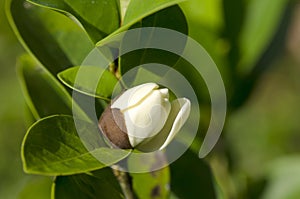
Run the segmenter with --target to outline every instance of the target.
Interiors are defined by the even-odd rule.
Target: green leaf
[[[150,172],[144,173],[130,173],[130,174],[132,178],[132,182],[134,191],[138,197],[138,198],[147,199],[164,199],[169,197],[169,192],[170,174],[169,167],[167,166],[159,170],[152,171],[151,167],[152,168],[156,166],[153,165],[161,164],[161,162],[166,162],[165,158],[162,154],[150,157],[148,155],[147,160],[141,158],[141,162],[137,162],[129,161],[129,163],[134,163],[136,165],[131,165],[129,164],[129,169],[131,168],[130,167],[134,167],[138,164],[140,164],[148,168],[145,169],[149,171]],[[130,160],[130,155],[129,158]]]
[[[184,14],[178,5],[172,6],[157,12],[143,19],[139,22],[130,27],[132,29],[136,28],[149,27],[157,27],[169,29],[177,31],[187,35],[188,31],[187,23]],[[121,57],[119,63],[121,74],[124,74],[131,69],[137,66],[147,63],[160,63],[172,67],[177,62],[179,58],[178,56],[166,51],[157,49],[138,49],[140,50],[133,51],[122,56]],[[150,32],[149,35],[139,35],[139,38],[137,38],[136,42],[139,43],[151,42],[152,38]],[[126,39],[126,33],[120,50],[122,54],[122,48],[126,48],[126,45],[130,45]],[[183,50],[185,46],[185,43],[178,43],[178,48]]]
[[[99,46],[106,43],[107,41],[108,40],[116,34],[128,29],[129,28],[133,25],[139,22],[144,18],[153,14],[156,12],[177,4],[186,0],[154,0],[156,1],[150,0],[142,0],[144,1],[136,0],[130,0],[129,5],[125,8],[120,8],[127,10],[122,12],[126,12],[125,15],[124,20],[121,24],[122,26],[114,32],[104,39],[98,42],[96,45]],[[170,15],[169,21],[171,17],[173,22],[177,22],[173,19],[173,15],[172,18]]]
[[[25,99],[32,113],[36,119],[47,116],[55,114],[72,114],[72,99],[71,97],[60,83],[46,70],[39,64],[29,55],[24,55],[19,58],[18,65],[18,73],[21,80],[22,87],[25,97]]]
[[[258,60],[260,56],[266,49],[274,35],[279,24],[281,18],[284,12],[286,6],[289,0],[280,0],[276,1],[268,0],[263,1],[257,0],[252,0],[249,4],[245,21],[241,35],[240,41],[241,49],[241,60],[240,64],[242,72],[248,72],[254,65]],[[265,13],[267,9],[267,14]]]
[[[105,147],[97,125],[92,124],[82,121],[75,126],[74,118],[70,116],[51,116],[38,121],[30,127],[22,143],[22,157],[24,169],[25,172],[34,174],[51,175],[68,175],[86,172],[102,168],[114,164],[127,156],[131,151],[112,149]],[[78,136],[79,131],[84,131],[84,135]],[[87,146],[90,150],[88,152]]]
[[[240,55],[240,50],[239,46],[240,34],[243,25],[246,12],[246,2],[242,0],[243,1],[228,0],[224,0],[223,3],[224,27],[224,36],[229,44],[230,46],[229,51],[227,56],[228,58],[228,62],[229,62],[228,66],[231,71],[230,70],[231,79],[235,79],[236,77],[237,70],[236,69],[239,61]]]
[[[40,199],[50,199],[51,189],[52,180],[48,177],[36,177],[31,179],[30,179],[28,183],[26,184],[24,188],[20,193],[18,197],[18,199],[35,199],[33,198]]]
[[[191,199],[195,198],[195,196],[203,198],[215,199],[216,197],[212,172],[210,168],[203,160],[198,158],[197,154],[193,153],[192,151],[189,150],[185,152],[186,153],[173,163],[171,165],[171,190],[175,193],[178,198],[187,199]]]
[[[59,79],[66,85],[71,88],[79,92],[92,96],[108,100],[108,99],[112,94],[114,88],[118,81],[116,77],[109,71],[97,66],[76,66],[78,67],[73,67],[62,72],[58,74]]]
[[[223,17],[222,6],[223,2],[221,1],[205,1],[193,0],[189,0],[181,3],[180,2],[180,7],[183,9],[186,16],[187,17],[189,22],[191,22],[198,23],[198,27],[200,25],[204,27],[205,27],[206,31],[209,30],[216,30],[223,27]],[[191,29],[195,28],[196,27],[190,26]],[[197,34],[196,31],[195,34]]]
[[[64,13],[68,15],[72,15],[77,18],[93,40],[96,42],[100,40],[111,33],[115,30],[119,28],[120,22],[119,5],[119,1],[115,0],[94,0],[90,1],[74,0],[29,0],[29,1],[38,5],[43,6],[57,10]]]
[[[124,197],[118,182],[112,172],[110,168],[103,168],[103,169],[95,171],[91,173],[84,174],[80,174],[68,176],[60,176],[56,177],[52,190],[53,190],[52,194],[52,198],[59,199],[72,199],[76,198],[87,199],[93,199],[97,198],[106,199],[123,199]]]
[[[230,85],[232,79],[229,75],[229,70],[231,69],[228,65],[227,55],[228,45],[224,40],[220,39],[220,32],[224,30],[224,20],[222,8],[223,1],[208,1],[191,0],[181,3],[180,6],[184,13],[188,23],[189,31],[189,37],[193,38],[205,49],[212,58],[218,67],[223,79],[225,85]],[[227,87],[228,92],[232,92],[229,89],[233,89],[231,87]],[[224,3],[228,3],[226,0]]]
[[[33,5],[23,0],[7,0],[6,10],[10,24],[18,38],[27,51],[33,54],[51,73],[56,75],[59,72],[73,65],[80,65],[84,58],[93,48],[93,44],[89,39],[85,32],[71,20],[65,16],[54,11],[36,6]]]
[[[130,26],[134,24],[140,20],[158,11],[168,7],[179,3],[185,1],[183,0],[154,0],[156,1],[150,0],[142,0],[144,1],[136,0],[131,0],[127,8],[124,19],[123,26]]]

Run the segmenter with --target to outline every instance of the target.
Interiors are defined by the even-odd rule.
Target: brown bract
[[[127,133],[123,131],[125,130],[126,132],[126,127],[124,118],[123,113],[121,113],[119,109],[111,109],[111,108],[110,104],[104,111],[101,116],[99,120],[99,127],[101,131],[110,141],[113,145],[119,148],[125,149],[129,149],[132,148]]]

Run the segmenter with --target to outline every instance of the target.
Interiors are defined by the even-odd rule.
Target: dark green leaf
[[[68,176],[58,176],[55,180],[53,187],[52,197],[56,199],[73,199],[77,198],[84,199],[94,199],[98,198],[105,199],[123,199],[124,197],[117,181],[110,168],[103,168],[103,169],[95,171],[91,173],[85,174],[80,174]]]
[[[22,154],[23,164],[25,172],[30,173],[48,175],[67,175],[81,173],[102,168],[113,164],[126,157],[131,152],[127,151],[107,148],[104,144],[97,125],[92,124],[82,121],[75,126],[74,118],[70,116],[52,116],[40,120],[31,126],[26,135],[23,141],[22,148]],[[85,133],[79,137],[78,133],[83,131]],[[90,150],[88,152],[87,146]]]
[[[156,162],[166,162],[165,157],[163,157],[163,154],[159,154],[161,155],[154,156],[154,154],[152,158],[147,157],[147,160],[141,158],[141,162],[128,162],[136,164],[133,167],[137,164],[141,164],[145,166],[149,172],[145,173],[131,173],[132,178],[133,188],[138,198],[145,199],[164,199],[169,197],[169,189],[170,177],[169,168],[168,166],[163,168],[159,170],[152,171],[152,168],[156,166],[153,165],[162,164]],[[131,166],[132,165],[129,165],[129,170]],[[130,160],[130,155],[129,158]]]
[[[23,0],[8,0],[7,5],[7,10],[8,18],[13,29],[18,38],[28,52],[31,52],[51,73],[56,75],[59,72],[73,65],[80,65],[83,60],[93,47],[92,43],[82,29],[65,16],[54,11],[36,6],[33,5]]]
[[[260,198],[265,191],[267,186],[268,186],[268,181],[264,178],[260,178],[256,179],[250,179],[247,181],[247,185],[248,189],[246,190],[247,192],[246,194],[248,199],[255,199]]]
[[[120,68],[121,74],[124,74],[131,69],[137,66],[147,63],[158,63],[173,67],[179,58],[178,56],[166,51],[155,49],[138,49],[140,50],[133,51],[122,56],[120,60]],[[149,27],[157,27],[169,29],[177,31],[186,34],[188,33],[188,29],[186,20],[184,15],[182,11],[178,5],[175,5],[155,13],[145,18],[131,27],[132,29],[136,28]],[[144,43],[148,41],[149,43],[153,39],[151,34],[147,35],[141,34],[136,42]],[[131,45],[126,41],[126,34],[120,50],[122,54],[122,47],[127,48],[126,44],[127,45]],[[185,43],[178,43],[178,48],[183,50],[185,46]]]
[[[142,0],[144,1],[136,0],[130,0],[130,2],[127,8],[125,7],[121,8],[125,14],[124,20],[121,24],[122,26],[113,33],[109,35],[109,36],[102,40],[97,43],[97,46],[101,46],[101,45],[106,43],[106,41],[116,34],[128,29],[129,28],[133,25],[140,21],[144,18],[168,7],[175,5],[181,2],[186,1],[184,0],[154,0],[156,1],[150,0]],[[170,16],[169,21],[171,18],[174,23],[174,21],[176,22],[177,21],[173,20],[173,16]],[[121,5],[123,4],[122,2]]]
[[[240,55],[239,40],[240,42],[240,33],[242,29],[246,12],[245,13],[246,1],[242,0],[241,1],[229,0],[223,0],[223,9],[225,26],[224,27],[224,35],[228,41],[230,46],[229,53],[228,51],[228,56],[229,66],[231,70],[230,72],[231,78],[235,80],[235,76],[237,71],[236,69],[239,61]]]
[[[82,67],[77,66],[66,70],[58,74],[59,79],[66,85],[71,88],[77,91],[88,95],[97,97],[107,99],[111,96],[114,88],[118,81],[116,77],[109,71],[97,66],[80,66]]]
[[[193,153],[193,152],[189,150],[171,165],[171,189],[179,198],[183,199],[206,198],[212,199],[216,198],[212,172],[210,168],[203,160],[198,158],[197,154]]]
[[[21,80],[22,86],[26,101],[32,113],[36,119],[47,116],[55,114],[72,114],[72,101],[71,97],[60,83],[46,70],[39,64],[29,55],[24,55],[19,59],[18,66],[19,76]]]
[[[119,28],[120,22],[119,5],[119,1],[115,0],[94,0],[90,1],[74,0],[29,0],[38,5],[44,6],[50,8],[75,16],[80,22],[89,34],[92,39],[96,42],[108,35],[115,30]]]

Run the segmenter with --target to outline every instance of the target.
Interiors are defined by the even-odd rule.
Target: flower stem
[[[114,165],[113,167],[112,165],[113,172],[119,182],[121,188],[124,194],[126,199],[135,199],[133,192],[132,186],[131,179],[128,173],[121,170],[121,169],[118,165]]]

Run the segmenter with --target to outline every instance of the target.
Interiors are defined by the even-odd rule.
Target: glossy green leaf
[[[23,189],[19,194],[18,198],[16,199],[35,199],[33,198],[40,199],[50,199],[51,189],[52,181],[53,180],[48,177],[34,177],[29,180]]]
[[[89,39],[85,32],[70,19],[63,15],[51,10],[32,5],[24,0],[8,0],[6,8],[9,21],[16,35],[27,51],[32,53],[52,74],[57,74],[57,72],[61,71],[73,65],[80,65],[83,60],[93,47],[93,43]]]
[[[92,96],[98,97],[103,99],[107,99],[111,96],[115,86],[118,81],[116,77],[109,71],[97,66],[76,66],[78,67],[73,67],[62,72],[58,74],[59,79],[66,85],[71,88],[79,92]]]
[[[139,22],[143,19],[159,11],[184,1],[186,0],[154,0],[156,1],[148,0],[142,0],[144,1],[136,0],[130,0],[129,5],[126,7],[121,8],[121,11],[123,8],[123,12],[125,12],[124,20],[121,24],[121,27],[104,39],[100,41],[95,45],[100,46],[104,44],[114,35],[128,29],[133,25]],[[172,19],[173,22],[177,22],[175,21],[173,16],[169,16],[171,17],[167,19]],[[122,2],[121,5],[123,4]]]
[[[123,26],[130,26],[134,24],[140,20],[158,11],[168,7],[179,3],[185,1],[183,0],[154,0],[156,1],[150,0],[142,0],[144,1],[136,0],[131,0],[126,11],[124,19]]]
[[[148,27],[157,27],[169,29],[177,31],[187,35],[188,29],[186,20],[184,15],[182,11],[178,5],[172,6],[157,12],[143,19],[139,22],[133,25],[131,29],[137,28]],[[133,51],[122,56],[121,57],[119,63],[121,74],[124,74],[131,69],[137,66],[147,63],[160,63],[172,67],[177,62],[179,58],[178,56],[166,51],[155,49],[138,49],[140,50]],[[153,39],[149,33],[150,36],[141,34],[137,39],[136,42],[144,43],[148,41],[149,43]],[[122,54],[122,48],[127,48],[126,44],[127,45],[131,45],[126,41],[126,33],[120,50]],[[179,42],[177,47],[183,50],[185,46],[185,43]]]
[[[149,172],[143,173],[130,173],[130,174],[132,178],[132,182],[134,191],[138,197],[138,198],[147,199],[164,199],[169,197],[170,175],[169,167],[168,166],[163,168],[159,170],[152,171],[152,168],[156,167],[153,165],[156,165],[166,161],[164,156],[162,154],[151,157],[148,157],[147,160],[141,158],[141,162],[131,162],[129,161],[129,169],[131,168],[130,167],[134,167],[138,164],[140,164],[144,166]],[[134,165],[130,165],[131,164],[136,164]],[[130,157],[129,155],[129,159],[130,161]]]
[[[96,42],[108,35],[119,27],[120,23],[119,5],[119,1],[115,0],[94,0],[90,1],[74,0],[30,0],[30,2],[43,6],[54,9],[67,14],[70,14],[77,18],[82,25],[89,34],[92,39]]]
[[[107,148],[104,144],[97,125],[92,124],[82,121],[75,126],[74,118],[70,116],[51,116],[38,121],[30,127],[22,143],[22,156],[24,171],[28,173],[47,175],[67,175],[87,172],[105,167],[115,163],[126,157],[131,152],[127,151]],[[79,138],[78,131],[82,131],[86,132]],[[92,150],[87,150],[86,146]],[[84,141],[82,136],[84,136]]]
[[[204,198],[215,199],[216,197],[212,172],[209,166],[203,160],[198,158],[197,154],[192,152],[189,149],[186,153],[173,163],[171,165],[171,190],[175,193],[178,198],[187,199],[200,198]]]
[[[240,42],[241,46],[241,61],[240,66],[242,67],[241,70],[245,72],[249,71],[258,60],[260,56],[266,49],[275,33],[286,6],[289,0],[279,0],[275,1],[267,0],[262,1],[258,0],[253,0],[249,2],[247,13],[241,34]]]
[[[76,198],[85,199],[93,199],[97,198],[106,199],[123,199],[124,197],[118,182],[112,172],[110,168],[103,168],[103,169],[95,171],[91,173],[84,174],[80,174],[68,176],[60,176],[56,177],[52,190],[52,198],[59,199],[72,199]]]
[[[18,71],[26,101],[32,113],[36,119],[47,116],[55,114],[72,114],[72,101],[71,97],[60,83],[46,70],[39,64],[29,55],[24,55],[19,58],[18,64]]]

